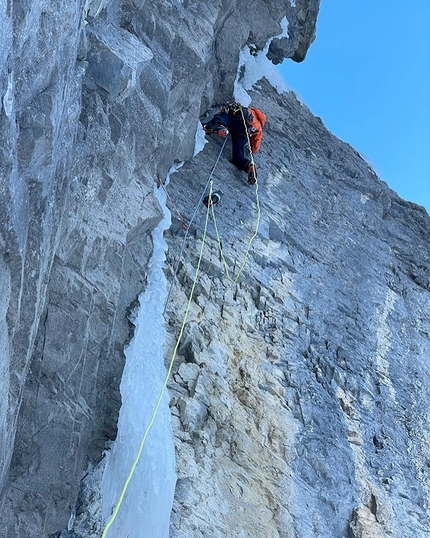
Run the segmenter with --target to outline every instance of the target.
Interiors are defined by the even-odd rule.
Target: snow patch
[[[3,105],[6,116],[11,120],[12,116],[14,101],[14,81],[13,74],[11,71],[8,76],[7,88],[3,98]]]
[[[195,143],[193,156],[195,156],[204,149],[204,147],[208,141],[205,136],[205,132],[199,120],[198,122],[197,129],[195,137]]]
[[[291,91],[275,66],[267,57],[267,53],[269,49],[271,41],[275,38],[288,37],[288,21],[285,16],[281,22],[282,32],[267,41],[265,47],[261,50],[256,52],[247,45],[240,51],[238,69],[236,79],[234,85],[234,100],[247,107],[251,102],[251,98],[248,93],[258,81],[265,77],[278,92],[279,94]]]
[[[134,320],[136,326],[133,340],[125,351],[126,361],[120,388],[122,403],[119,415],[117,439],[106,454],[106,464],[102,481],[102,517],[106,524],[118,500],[123,486],[138,452],[141,441],[150,420],[166,376],[163,348],[166,333],[164,325],[163,309],[167,294],[167,283],[163,271],[167,246],[163,237],[164,231],[170,226],[171,216],[166,204],[166,196],[163,189],[155,189],[155,193],[165,216],[152,233],[154,250],[148,269],[146,290],[139,298],[140,306]],[[137,465],[116,518],[106,535],[110,538],[118,537],[139,538],[168,538],[170,518],[176,481],[174,447],[168,394],[165,390],[161,404],[149,433],[140,459]],[[170,170],[169,175],[178,169]]]

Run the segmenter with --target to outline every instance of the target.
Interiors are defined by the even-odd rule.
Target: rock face
[[[361,537],[425,537],[430,532],[428,411],[429,349],[429,217],[423,209],[403,201],[393,194],[358,153],[332,135],[291,93],[280,96],[264,81],[252,96],[252,103],[264,109],[269,118],[261,154],[257,155],[261,222],[248,261],[238,279],[234,281],[257,221],[255,189],[246,184],[246,175],[230,164],[221,164],[215,172],[214,188],[225,191],[221,204],[214,207],[223,253],[232,281],[227,276],[212,221],[188,329],[170,386],[178,460],[178,483],[172,522],[172,536]],[[221,144],[214,140],[176,176],[170,192],[185,216],[192,212],[189,190],[201,191],[207,178],[201,173],[214,163]],[[176,330],[193,277],[201,241],[204,212],[203,206],[178,272],[180,284],[168,312],[170,325]],[[178,255],[178,228],[172,227],[169,243],[172,260]]]
[[[398,199],[353,149],[335,138],[291,93],[280,95],[263,80],[251,97],[269,116],[263,147],[258,157],[261,224],[243,271],[235,284],[226,279],[212,223],[191,316],[170,385],[179,476],[172,522],[171,536],[276,536],[425,537],[430,532],[428,471],[430,459],[428,418],[429,344],[429,218],[423,209]],[[70,3],[36,0],[29,5],[2,3],[0,22],[1,119],[0,320],[1,365],[0,446],[2,504],[0,526],[2,537],[61,537],[75,508],[84,467],[98,463],[109,439],[115,439],[124,346],[133,333],[126,314],[145,285],[145,271],[152,247],[149,233],[161,217],[152,187],[177,161],[188,161],[172,179],[169,193],[188,219],[221,145],[214,139],[192,160],[198,116],[215,103],[231,99],[241,47],[263,48],[268,38],[281,34],[283,17],[288,19],[289,36],[273,40],[268,55],[276,64],[285,56],[301,61],[313,40],[319,0],[228,2],[104,0]],[[226,193],[216,214],[226,263],[232,272],[240,265],[258,219],[254,191],[228,160],[228,145],[215,174],[215,185]],[[204,206],[190,234],[167,315],[170,332],[165,356],[172,348],[196,266]],[[183,230],[175,220],[168,236],[171,276],[179,251]],[[88,530],[74,536],[97,536]]]

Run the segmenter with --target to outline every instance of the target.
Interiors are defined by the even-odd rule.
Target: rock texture
[[[354,150],[334,137],[291,93],[279,95],[263,80],[251,97],[269,116],[263,147],[258,157],[261,223],[246,266],[236,285],[226,279],[212,224],[190,320],[170,384],[179,476],[172,522],[171,537],[227,536],[338,537],[425,537],[430,533],[428,472],[430,459],[428,416],[429,346],[429,217],[422,208],[398,199]],[[126,314],[145,285],[145,269],[152,250],[150,232],[161,216],[152,189],[176,161],[186,161],[168,189],[187,219],[221,146],[215,139],[192,160],[198,117],[214,104],[231,98],[241,47],[263,49],[268,38],[281,34],[283,17],[289,21],[289,36],[272,41],[268,55],[276,64],[285,56],[301,61],[314,38],[319,0],[229,2],[106,0],[64,3],[35,0],[28,6],[21,2],[0,3],[0,167],[1,173],[0,266],[0,320],[1,366],[0,445],[1,535],[7,537],[99,536],[92,526],[64,530],[75,509],[83,471],[99,463],[107,442],[115,437],[124,346],[133,333]],[[229,162],[226,148],[214,181],[226,193],[217,212],[224,254],[231,271],[239,266],[256,223],[255,192]],[[166,316],[170,328],[166,357],[172,348],[195,268],[203,218],[202,211],[192,229]],[[176,262],[183,231],[176,221],[169,232],[169,276]],[[91,512],[89,485],[83,484],[77,512]]]
[[[430,283],[429,266],[430,219],[424,209],[397,198],[356,151],[330,134],[319,120],[290,93],[280,96],[263,80],[252,101],[269,115],[262,151],[257,157],[262,221],[245,267],[236,284],[227,278],[212,223],[209,230],[202,271],[182,352],[170,385],[178,460],[178,485],[172,521],[172,536],[361,537],[425,537],[430,533],[428,472],[430,449],[428,438],[429,325],[428,316]],[[255,226],[257,215],[255,190],[246,184],[246,176],[232,165],[223,163],[215,172],[214,188],[225,192],[216,214],[226,264],[233,275],[239,268]],[[190,188],[198,193],[207,181],[203,173],[215,160],[221,144],[214,139],[202,153],[178,171],[170,191],[185,215],[191,214]],[[176,330],[195,269],[204,216],[203,206],[179,270],[179,282],[169,313],[170,325]],[[169,238],[171,261],[178,255],[179,224]]]
[[[36,0],[29,5],[22,2],[0,2],[0,90],[1,96],[0,141],[1,194],[0,247],[1,332],[0,485],[2,504],[0,527],[2,536],[49,536],[65,527],[75,504],[85,463],[99,461],[108,440],[115,438],[124,345],[131,334],[126,314],[145,284],[145,268],[151,252],[150,231],[161,216],[152,191],[157,176],[164,177],[174,162],[192,157],[199,114],[208,104],[231,95],[240,48],[249,40],[262,44],[269,36],[280,32],[280,22],[288,10],[293,21],[295,12],[281,2],[222,3],[121,1],[89,0],[66,3]],[[252,20],[252,9],[262,15]],[[301,2],[305,7],[319,2]]]

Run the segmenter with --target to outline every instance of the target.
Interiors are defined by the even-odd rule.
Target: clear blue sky
[[[301,65],[286,59],[280,69],[288,85],[298,93],[314,114],[321,117],[329,130],[363,154],[373,166],[380,177],[403,198],[425,206],[430,214],[430,0],[322,0],[317,26],[317,37]]]

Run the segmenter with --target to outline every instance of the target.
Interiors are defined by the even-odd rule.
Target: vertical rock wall
[[[195,132],[200,112],[215,101],[230,98],[240,49],[249,41],[262,47],[267,38],[280,32],[280,22],[286,14],[296,29],[291,37],[289,55],[313,40],[317,0],[290,3],[278,2],[151,2],[132,0],[56,2],[37,0],[28,5],[21,1],[0,3],[0,76],[1,104],[0,129],[0,251],[0,346],[2,351],[0,404],[0,487],[2,499],[0,531],[3,536],[53,536],[64,528],[74,508],[81,476],[87,461],[98,462],[108,440],[115,437],[124,346],[131,333],[126,313],[145,284],[145,267],[151,252],[150,231],[161,216],[152,192],[157,176],[163,177],[175,161],[189,159],[193,154]]]
[[[246,265],[236,284],[227,280],[212,223],[190,319],[170,385],[179,477],[171,529],[172,537],[226,536],[285,537],[335,536],[420,538],[429,535],[428,429],[429,333],[429,217],[423,209],[398,199],[354,150],[334,137],[292,94],[279,95],[263,80],[251,97],[269,116],[262,150],[258,157],[261,222]],[[228,2],[107,0],[65,3],[36,0],[28,6],[21,2],[0,3],[0,86],[1,92],[0,143],[0,302],[1,389],[0,394],[1,536],[61,536],[74,509],[86,462],[98,463],[108,440],[115,438],[124,345],[133,333],[126,314],[144,287],[146,266],[152,248],[149,232],[161,217],[152,189],[176,161],[188,161],[172,179],[170,193],[187,219],[221,147],[216,139],[191,161],[199,115],[215,103],[231,98],[240,50],[246,44],[262,49],[269,37],[280,34],[282,17],[288,17],[289,36],[272,41],[268,55],[276,64],[285,56],[301,61],[314,37],[318,0]],[[228,145],[215,174],[215,185],[225,191],[222,203],[216,210],[225,259],[232,273],[240,266],[257,219],[255,192],[230,162]],[[196,267],[204,211],[203,205],[188,240],[167,316],[170,329],[165,356],[169,357]],[[169,276],[176,262],[183,231],[176,220],[169,234]],[[89,526],[75,537],[97,535]],[[78,509],[91,511],[87,502]]]
[[[427,314],[430,304],[429,248],[430,220],[424,209],[397,198],[356,151],[330,134],[319,120],[290,93],[281,96],[264,80],[251,98],[269,115],[262,150],[257,156],[261,223],[248,260],[236,283],[227,278],[212,219],[188,326],[170,384],[177,454],[178,482],[172,521],[172,537],[266,536],[271,538],[324,537],[426,537],[430,533],[428,390],[429,377],[430,327]],[[228,145],[214,174],[214,188],[225,192],[215,211],[225,262],[231,275],[237,274],[258,218],[255,189],[246,183],[246,175],[228,162],[231,153]],[[170,192],[187,219],[222,145],[213,138],[203,152],[177,172]],[[170,353],[192,282],[202,238],[205,209],[202,205],[179,266],[178,281],[167,315],[172,332],[165,354]],[[172,268],[176,261],[182,228],[172,226],[169,241]]]

